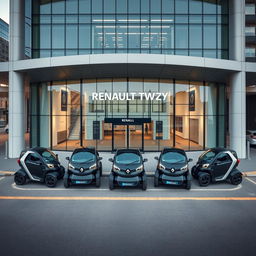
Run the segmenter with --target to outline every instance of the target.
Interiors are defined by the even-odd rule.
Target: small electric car
[[[240,162],[235,151],[233,150],[222,148],[211,148],[202,154],[199,158],[196,165],[191,169],[191,173],[194,178],[198,180],[200,186],[208,186],[211,182],[215,182],[228,180],[231,184],[236,185],[240,184],[242,181],[242,173],[236,168]]]
[[[188,163],[193,160],[192,159],[188,159],[186,154],[184,150],[176,148],[164,148],[161,153],[159,157],[155,157],[155,158],[158,162],[156,172],[155,170],[154,182],[154,186],[157,187],[161,184],[170,185],[175,185],[182,186],[187,189],[191,189],[191,176],[189,172],[189,170]]]
[[[100,176],[101,178],[102,172],[102,165],[101,161],[102,159],[99,155],[98,151],[94,148],[77,148],[79,149],[75,149],[70,158],[69,157],[65,158],[69,161],[68,165],[68,168],[64,176],[64,185],[67,189],[70,185],[75,184],[90,184],[95,182],[96,187],[100,187],[101,181]]]
[[[49,187],[55,187],[58,180],[62,179],[64,175],[65,171],[64,167],[60,165],[60,163],[58,159],[58,155],[56,155],[48,149],[40,147],[36,147],[34,148],[22,151],[18,160],[17,161],[21,168],[16,172],[14,176],[14,180],[17,185],[24,185],[28,179],[29,180],[36,181],[44,183]]]
[[[147,187],[147,178],[145,173],[144,164],[148,159],[143,159],[142,155],[138,149],[118,149],[115,154],[114,159],[110,158],[109,161],[113,163],[111,172],[109,178],[109,190],[113,190],[116,185],[123,187],[132,186],[141,186],[144,191]]]

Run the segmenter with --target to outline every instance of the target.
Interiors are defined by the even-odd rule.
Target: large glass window
[[[179,0],[92,0],[77,0],[47,1],[33,0],[32,30],[32,58],[78,54],[126,53],[142,53],[165,54],[188,55],[227,59],[228,57],[228,10],[227,1]],[[31,40],[29,33],[26,36],[27,45],[29,45],[28,40]],[[248,6],[248,10],[251,10],[251,6]],[[26,6],[30,2],[26,1]]]
[[[225,146],[226,116],[226,92],[225,85],[212,83],[185,81],[175,81],[171,79],[113,78],[115,79],[86,79],[78,81],[58,81],[50,83],[31,84],[31,145],[48,147],[57,150],[70,150],[82,146],[94,146],[98,149],[111,151],[116,146],[142,148],[146,151],[159,151],[165,147],[175,146],[187,150],[202,150],[209,147]],[[93,98],[95,93],[103,93],[119,94],[134,93],[137,95],[132,99],[106,99],[102,100]],[[148,119],[146,123],[133,125],[124,125],[108,122],[105,118],[120,119],[124,118],[131,119],[138,118],[142,120]],[[142,92],[150,94],[159,93],[166,94],[166,98],[162,95],[159,100],[138,96]]]

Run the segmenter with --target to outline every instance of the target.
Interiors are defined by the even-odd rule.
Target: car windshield
[[[41,151],[41,155],[46,162],[49,162],[57,160],[56,159],[55,153],[54,155],[52,152],[51,152],[47,150],[42,152]]]
[[[186,162],[186,158],[183,154],[176,152],[168,152],[164,154],[163,154],[161,158],[162,162],[165,163],[184,163]]]
[[[115,160],[117,164],[137,164],[141,163],[141,159],[140,156],[134,153],[123,153],[118,155],[117,155]]]
[[[200,160],[210,162],[208,161],[214,160],[212,159],[216,156],[216,152],[212,151],[209,151],[200,156]]]
[[[89,152],[78,152],[74,154],[73,153],[71,160],[74,163],[87,163],[94,162],[95,160],[95,155],[93,153]]]

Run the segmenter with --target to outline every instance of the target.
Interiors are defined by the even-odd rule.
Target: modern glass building
[[[245,2],[237,0],[36,0],[11,0],[11,38],[12,51],[10,55],[12,67],[9,73],[10,92],[14,96],[10,102],[10,136],[9,157],[16,157],[24,144],[24,131],[18,127],[24,127],[24,94],[29,95],[30,103],[30,146],[43,146],[56,150],[70,150],[82,146],[93,146],[102,151],[112,151],[120,147],[139,148],[144,151],[158,151],[167,146],[173,146],[189,150],[200,150],[217,146],[229,146],[237,150],[240,157],[245,157],[245,85],[255,80],[256,63],[245,63]],[[141,93],[168,93],[168,97],[157,100],[144,97],[131,99],[95,100],[92,93]],[[17,20],[25,25],[17,28]],[[24,52],[31,58],[26,61]],[[4,65],[1,72],[6,72]]]

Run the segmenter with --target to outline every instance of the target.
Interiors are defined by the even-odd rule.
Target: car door
[[[44,166],[42,161],[37,154],[33,153],[32,153],[26,158],[25,163],[29,171],[34,178],[42,178],[43,176],[43,174]]]
[[[232,163],[232,160],[230,156],[226,152],[222,152],[220,153],[219,153],[213,163],[213,174],[214,178],[219,179],[223,177],[226,174],[230,167]]]

